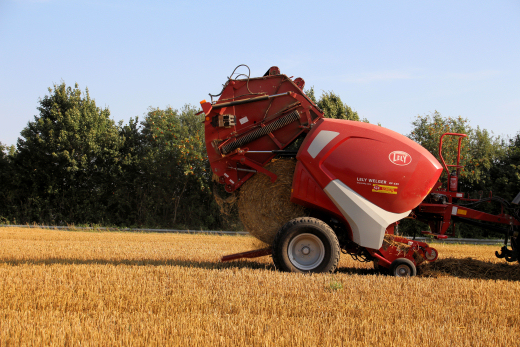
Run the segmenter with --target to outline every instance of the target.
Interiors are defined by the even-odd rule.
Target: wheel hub
[[[323,261],[325,254],[325,247],[320,238],[313,234],[307,233],[303,233],[294,237],[289,244],[288,249],[288,254],[290,262],[296,267],[301,270],[312,270],[318,267]]]
[[[411,271],[409,267],[403,264],[404,265],[399,265],[396,269],[396,276],[399,277],[407,277],[411,276]]]
[[[438,256],[438,252],[433,248],[427,248],[425,252],[425,256],[428,261],[432,262],[436,260]]]

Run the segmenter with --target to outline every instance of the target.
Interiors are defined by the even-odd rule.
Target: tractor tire
[[[340,246],[336,235],[332,229],[325,223],[319,219],[308,217],[303,217],[294,219],[285,224],[278,232],[275,238],[273,245],[272,257],[276,268],[282,271],[302,273],[329,273],[334,272],[338,264],[340,256]]]
[[[395,260],[391,263],[390,269],[390,273],[392,276],[399,277],[409,277],[416,276],[417,272],[416,267],[413,262],[406,258],[399,258]]]

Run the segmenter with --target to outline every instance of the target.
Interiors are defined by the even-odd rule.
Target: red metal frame
[[[367,249],[370,254],[375,258],[379,260],[378,265],[389,268],[394,261],[399,258],[406,258],[413,262],[416,267],[424,261],[435,261],[437,258],[435,257],[430,260],[428,260],[426,253],[432,253],[439,254],[436,250],[424,242],[409,239],[404,237],[394,236],[393,241],[408,245],[410,248],[406,251],[399,250],[398,247],[390,245],[387,247],[381,247],[379,250]],[[414,255],[418,253],[423,260],[418,262]]]
[[[302,91],[304,81],[300,78],[294,80],[280,73],[278,68],[272,67],[264,77],[228,81],[216,103],[200,102],[205,116],[205,135],[209,161],[213,172],[229,193],[236,190],[257,172],[268,175],[273,182],[277,176],[263,167],[276,155],[268,151],[282,150],[304,132],[309,132],[299,149],[291,197],[291,201],[315,211],[323,211],[329,216],[341,221],[348,237],[352,240],[352,232],[348,221],[323,189],[333,180],[339,180],[372,203],[392,213],[406,212],[418,205],[425,197],[440,175],[442,168],[436,159],[420,145],[402,135],[376,125],[342,120],[323,119],[323,114]],[[340,134],[315,155],[310,155],[309,148],[320,132]],[[368,250],[365,254],[392,260],[404,256],[393,246],[378,250]],[[292,121],[276,131],[270,131],[260,137],[253,136],[262,129],[271,129],[275,123],[296,111],[299,116],[298,121]],[[263,250],[242,253],[224,257],[224,261],[268,255],[270,251]],[[403,242],[413,244],[414,252],[426,250],[427,245],[401,238]],[[216,122],[225,116],[235,121],[226,126]],[[412,251],[407,257],[415,263]],[[393,234],[393,224],[386,231]]]
[[[268,247],[270,248],[267,248],[256,250],[240,253],[224,256],[221,259],[222,262],[230,261],[235,260],[246,258],[255,258],[263,256],[271,255],[272,253],[272,248]]]
[[[225,185],[226,191],[231,192],[236,190],[257,172],[263,173],[269,176],[273,182],[277,177],[263,167],[276,156],[271,151],[284,149],[304,132],[308,132],[317,121],[322,118],[323,114],[303,92],[304,81],[300,78],[294,80],[280,73],[278,67],[271,67],[265,76],[257,78],[238,79],[238,80],[229,79],[222,92],[218,101],[214,103],[201,100],[201,106],[205,115],[205,137],[208,156],[213,173],[219,177],[219,182]],[[243,143],[239,140],[252,136],[261,129],[268,127],[273,127],[275,123],[293,112],[298,112],[299,119],[292,121],[280,128],[270,131],[265,135]],[[218,117],[224,115],[234,117],[235,123],[227,127],[216,125]],[[241,145],[230,151],[224,150],[228,145],[236,143]]]
[[[500,214],[494,215],[458,205],[457,201],[480,201],[476,199],[465,198],[465,194],[458,191],[453,192],[449,190],[450,181],[450,176],[449,167],[455,167],[457,170],[457,178],[461,172],[459,171],[465,167],[460,165],[461,141],[468,135],[457,133],[445,133],[440,137],[439,144],[439,155],[442,164],[448,175],[448,179],[446,184],[446,188],[441,188],[441,182],[437,183],[431,193],[447,197],[445,203],[438,203],[424,202],[414,209],[412,217],[429,224],[431,231],[422,231],[423,234],[430,235],[436,238],[447,238],[448,236],[455,236],[455,222],[452,217],[455,216],[468,219],[513,226],[519,226],[520,222],[511,216],[503,213],[503,206]],[[443,138],[446,136],[459,136],[458,143],[456,164],[452,165],[447,165],[442,154],[442,150]],[[447,231],[451,226],[452,230],[449,235]]]
[[[446,203],[433,203],[423,202],[413,210],[412,217],[429,224],[431,231],[423,231],[423,233],[442,240],[450,236],[455,236],[455,222],[452,217],[456,216],[468,219],[512,226],[520,226],[520,222],[511,216],[503,213],[494,215],[455,204],[459,201],[477,201],[477,199],[465,198],[465,194],[460,192],[450,192],[448,188],[442,188],[439,181],[434,187],[431,193],[446,196]],[[293,188],[292,201],[313,208],[321,209],[330,213],[340,219],[344,219],[341,214],[323,192],[319,184],[300,161],[297,166]],[[416,266],[419,265],[414,257],[414,253],[418,253],[423,258],[428,261],[436,261],[438,252],[426,243],[395,236],[394,241],[411,245],[409,252],[404,253],[394,246],[382,247],[378,250],[365,248],[373,258],[377,259],[380,266],[387,268],[391,266],[392,262],[399,258],[406,258],[413,262]],[[453,133],[446,133],[441,136],[439,143],[439,154],[443,166],[449,175],[449,167],[456,167],[458,171],[464,167],[460,165],[460,158],[461,140],[468,135]],[[447,135],[452,136],[459,136],[456,165],[447,165],[442,154],[443,137]],[[244,258],[252,258],[271,254],[271,249],[257,250],[223,257],[222,261],[234,260]],[[387,229],[387,234],[393,234],[394,224]],[[427,255],[435,255],[433,259],[428,259]],[[452,226],[451,235],[446,231]],[[312,196],[308,196],[310,192]]]
[[[454,133],[445,133],[440,137],[439,146],[439,156],[444,167],[447,173],[449,174],[449,170],[448,167],[456,167],[457,169],[457,176],[459,175],[460,171],[460,169],[464,167],[460,165],[460,161],[461,143],[462,139],[467,136],[466,134]],[[457,160],[457,164],[455,165],[446,165],[445,161],[442,155],[442,148],[443,138],[446,136],[457,136],[459,137],[458,141]]]
[[[460,162],[462,139],[468,135],[457,133],[444,133],[439,140],[439,155],[442,165],[428,152],[416,143],[388,129],[358,122],[323,119],[323,114],[302,91],[305,82],[300,78],[294,80],[280,73],[278,67],[272,67],[264,77],[228,81],[217,103],[200,102],[205,116],[206,145],[212,170],[229,193],[234,191],[257,172],[268,175],[273,183],[277,176],[263,167],[277,155],[271,151],[282,150],[303,133],[308,133],[298,152],[291,201],[314,210],[324,211],[329,216],[342,221],[348,237],[352,240],[352,231],[346,219],[323,189],[332,181],[339,180],[367,200],[388,212],[401,213],[412,210],[411,217],[427,223],[432,231],[422,232],[440,239],[455,235],[455,217],[519,227],[520,221],[502,212],[494,215],[458,205],[457,201],[478,201],[467,197],[452,185],[450,190],[450,178],[458,178],[463,167]],[[353,248],[345,251],[371,259],[376,259],[381,266],[389,268],[396,259],[406,258],[416,265],[424,260],[435,261],[438,253],[426,243],[394,235],[392,240],[411,246],[407,252],[400,251],[397,246],[387,245],[378,249],[365,248],[352,243]],[[447,164],[442,154],[443,139],[447,136],[458,137],[456,164]],[[299,118],[252,140],[244,141],[263,128],[272,129],[274,123],[297,110]],[[259,257],[272,254],[271,248],[224,256],[222,261]],[[311,154],[308,149],[321,131],[337,134],[325,143],[318,153]],[[223,115],[236,117],[236,124],[228,127],[215,126],[215,119]],[[444,167],[447,173],[448,179],[447,187],[443,189],[438,181]],[[386,234],[393,234],[396,223],[387,227]],[[450,176],[449,168],[456,168],[456,176]],[[232,143],[241,144],[236,148],[228,146]]]

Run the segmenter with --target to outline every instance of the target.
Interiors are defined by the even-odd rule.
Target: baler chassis
[[[222,261],[226,261],[272,255],[276,268],[286,271],[301,272],[335,272],[341,252],[351,255],[353,259],[366,262],[372,261],[377,268],[387,268],[394,276],[412,276],[416,274],[416,267],[423,262],[437,260],[438,252],[426,243],[396,235],[394,231],[400,220],[407,216],[427,223],[431,230],[424,233],[438,239],[447,238],[450,225],[454,237],[454,222],[484,223],[505,233],[505,243],[497,257],[512,261],[519,260],[518,234],[519,222],[518,213],[493,215],[472,209],[473,205],[483,201],[468,199],[458,189],[457,179],[460,173],[460,147],[464,134],[447,133],[440,138],[439,153],[444,168],[448,174],[448,187],[443,189],[438,181],[442,170],[438,161],[422,147],[401,135],[384,128],[364,123],[323,119],[323,112],[303,93],[304,81],[283,75],[277,67],[271,67],[263,77],[255,78],[241,74],[234,78],[235,69],[219,95],[210,95],[211,102],[202,101],[201,105],[204,115],[206,147],[213,174],[229,193],[237,190],[255,174],[266,174],[274,184],[278,177],[264,167],[275,157],[291,157],[297,160],[290,201],[306,208],[311,216],[293,219],[279,229],[272,247],[222,257]],[[459,136],[457,165],[446,165],[442,153],[443,136]],[[348,159],[364,168],[356,171],[351,166],[344,170],[337,163],[349,163]],[[302,136],[305,140],[297,150],[289,146]],[[373,178],[380,172],[386,172],[389,178]],[[346,147],[341,147],[349,139],[355,139]],[[503,207],[513,210],[501,200]],[[449,167],[456,169],[450,174]],[[412,166],[412,155],[416,158]]]

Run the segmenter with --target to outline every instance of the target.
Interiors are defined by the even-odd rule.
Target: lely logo
[[[389,154],[389,160],[394,164],[400,166],[405,166],[411,163],[412,161],[412,157],[407,153],[403,151],[394,151]]]

